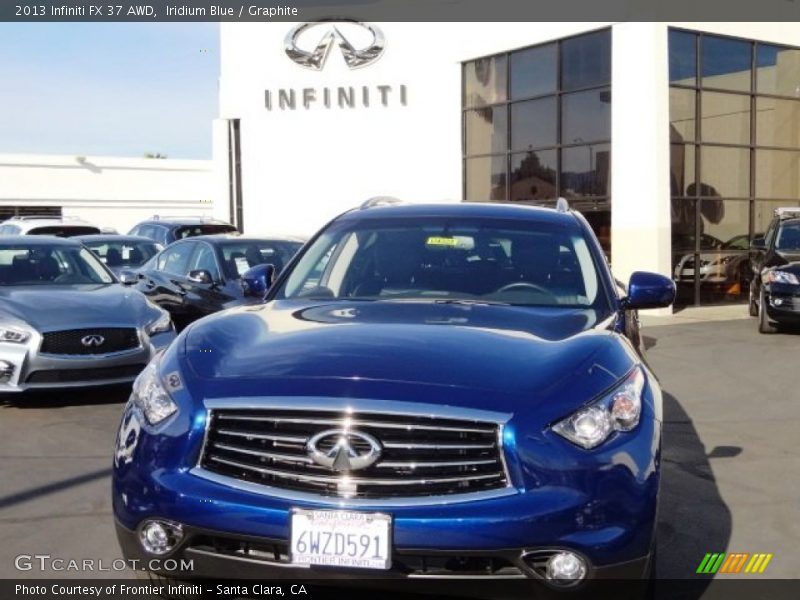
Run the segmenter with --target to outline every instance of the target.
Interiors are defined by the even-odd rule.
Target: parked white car
[[[76,217],[61,217],[49,215],[28,215],[9,218],[0,225],[0,235],[51,235],[59,237],[70,237],[80,235],[98,234],[102,231],[100,227]]]

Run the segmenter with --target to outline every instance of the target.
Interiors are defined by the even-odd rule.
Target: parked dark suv
[[[128,235],[147,237],[165,246],[175,241],[193,236],[231,233],[238,233],[237,228],[232,224],[218,220],[200,217],[163,217],[155,216],[151,219],[140,223],[131,229]]]
[[[751,245],[750,260],[753,270],[753,279],[750,287],[749,308],[751,316],[759,316],[759,332],[764,333],[772,333],[776,331],[779,324],[800,324],[800,261],[800,208],[777,208],[775,215],[764,236],[755,237]]]

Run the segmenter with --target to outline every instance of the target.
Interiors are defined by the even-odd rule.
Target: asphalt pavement
[[[800,429],[800,391],[793,372],[800,352],[800,334],[759,335],[754,320],[743,319],[648,327],[643,330],[650,364],[660,378],[665,392],[663,479],[658,545],[658,577],[694,579],[697,566],[707,552],[773,553],[769,577],[800,578],[796,550],[800,545],[800,461],[797,454]],[[113,530],[110,500],[110,468],[115,432],[129,389],[121,388],[0,398],[0,578],[37,577],[92,577],[91,572],[17,571],[14,559],[21,554],[46,554],[67,559],[103,559],[106,565],[120,556]],[[131,577],[130,572],[100,571],[93,576],[114,578]]]

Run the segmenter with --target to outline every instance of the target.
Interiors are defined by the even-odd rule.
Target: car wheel
[[[769,319],[766,309],[766,301],[764,292],[762,288],[759,298],[758,312],[759,324],[758,329],[761,334],[769,334],[777,332],[777,328]]]
[[[759,315],[758,309],[758,305],[755,298],[755,282],[751,280],[749,287],[749,314],[751,317],[755,317]]]

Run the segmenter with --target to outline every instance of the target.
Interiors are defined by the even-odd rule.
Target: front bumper
[[[143,551],[138,539],[137,531],[128,529],[117,520],[115,524],[117,537],[124,556],[137,569],[154,568],[155,572],[174,577],[177,573],[158,569],[160,565],[192,565],[179,574],[177,578],[274,579],[432,579],[533,580],[543,580],[543,571],[522,559],[525,553],[530,552],[532,548],[506,548],[487,550],[457,550],[421,548],[400,548],[394,550],[391,569],[383,571],[291,565],[286,540],[246,535],[238,535],[190,526],[184,528],[184,539],[176,551],[157,560]],[[650,558],[649,554],[634,560],[591,568],[588,580],[611,579],[640,579],[647,576]]]
[[[140,329],[140,346],[129,350],[107,354],[81,355],[66,355],[44,354],[39,352],[41,336],[35,335],[25,344],[0,343],[0,365],[9,365],[9,375],[5,381],[0,382],[0,392],[22,392],[28,390],[53,389],[109,385],[131,382],[158,351],[167,347],[175,337],[176,333],[172,330],[150,336]]]
[[[800,286],[773,283],[765,286],[764,290],[765,304],[767,315],[771,321],[789,324],[800,324]]]

